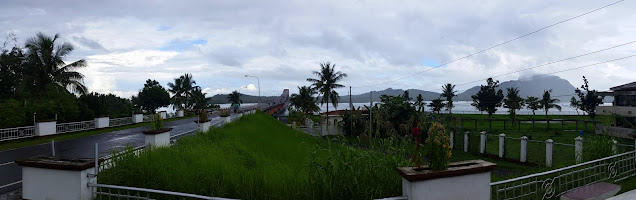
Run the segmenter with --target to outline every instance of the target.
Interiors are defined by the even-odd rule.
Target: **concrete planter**
[[[182,110],[177,110],[176,113],[176,117],[181,118],[179,117],[184,117],[184,111]]]
[[[148,145],[156,147],[169,146],[170,144],[170,132],[173,128],[163,128],[165,129],[155,130],[145,131],[141,132],[145,135],[145,144]]]
[[[87,175],[94,172],[95,160],[87,159],[68,160],[44,157],[16,161],[22,168],[22,199],[41,200],[91,200],[91,188],[86,186],[92,180]]]
[[[107,116],[103,116],[105,117],[98,117],[94,119],[95,121],[95,127],[96,129],[109,127],[110,118]]]
[[[37,136],[41,136],[52,135],[56,134],[56,121],[50,121],[48,122],[37,122],[35,125],[35,135]]]
[[[402,184],[403,196],[405,196],[410,200],[440,200],[451,199],[460,200],[483,199],[490,199],[491,188],[490,187],[490,172],[496,168],[496,164],[491,163],[481,160],[471,160],[451,163],[447,170],[439,171],[426,170],[426,165],[423,170],[418,171],[413,167],[402,167],[397,169],[402,177]]]
[[[132,116],[133,122],[134,123],[142,123],[143,121],[143,114],[135,114]]]
[[[222,122],[229,123],[231,122],[231,120],[230,116],[226,116],[228,117],[220,117]]]
[[[167,119],[167,111],[163,111],[159,112],[159,113],[162,118],[163,119]]]
[[[207,132],[209,129],[211,125],[211,120],[207,120],[209,121],[203,122],[194,121],[197,123],[198,129],[201,132]]]

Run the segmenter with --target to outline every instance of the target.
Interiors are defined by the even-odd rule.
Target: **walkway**
[[[94,147],[95,143],[99,143],[99,157],[110,154],[112,150],[121,148],[132,145],[136,147],[144,144],[144,136],[141,132],[145,130],[150,130],[149,126],[140,127],[110,132],[79,138],[57,142],[55,144],[56,156],[67,158],[94,158]],[[51,147],[50,143],[43,144],[13,149],[0,152],[0,194],[4,194],[11,191],[19,189],[21,184],[16,184],[6,187],[3,186],[21,181],[21,167],[12,161],[37,156],[51,156]],[[197,126],[195,122],[196,118],[189,118],[165,123],[165,127],[172,128],[171,135],[175,135],[196,129]],[[220,117],[216,116],[211,118],[213,127],[222,124]],[[235,114],[230,117],[234,118]]]

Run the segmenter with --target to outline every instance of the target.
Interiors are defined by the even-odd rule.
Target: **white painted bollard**
[[[521,138],[520,157],[520,162],[526,162],[527,160],[527,142],[528,138],[526,136],[522,136]]]
[[[450,147],[453,148],[454,146],[454,133],[452,130],[450,133]]]
[[[481,154],[485,153],[486,141],[486,133],[487,132],[484,131],[480,132],[480,152]]]
[[[575,138],[575,158],[577,163],[581,163],[582,161],[583,142],[583,138],[580,136],[579,136]]]
[[[552,167],[553,165],[553,141],[552,139],[548,139],[547,141],[546,139],[546,166],[548,167]]]
[[[468,141],[469,143],[469,133],[467,130],[464,134],[464,151],[467,152],[468,152],[469,145]]]
[[[505,147],[505,139],[506,135],[504,133],[500,133],[502,134],[499,134],[499,157],[502,158],[504,157]]]
[[[142,123],[143,121],[143,114],[134,114],[132,117],[133,123]]]
[[[57,133],[56,125],[56,121],[50,121],[46,122],[37,122],[35,125],[35,134],[36,136],[40,136],[53,135]]]
[[[102,116],[94,119],[95,123],[95,127],[96,129],[105,128],[110,126],[109,121],[110,123],[110,119],[109,116]]]

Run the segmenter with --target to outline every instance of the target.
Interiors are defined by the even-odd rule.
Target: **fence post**
[[[480,132],[480,153],[483,154],[485,153],[486,141],[486,133],[487,132],[484,131]]]
[[[618,154],[617,145],[617,141],[614,139],[612,139],[613,144],[612,147],[612,151],[614,154]]]
[[[505,147],[505,136],[507,136],[503,133],[502,133],[500,134],[499,135],[499,157],[502,158],[504,157]]]
[[[51,145],[52,157],[55,157],[56,156],[55,151],[55,144],[54,140],[51,140]]]
[[[548,167],[552,167],[553,165],[553,141],[552,139],[548,139],[547,141],[546,139],[546,166]]]
[[[467,131],[465,132],[464,133],[464,151],[467,152],[468,152],[469,145],[468,141],[469,143],[469,132]]]
[[[583,138],[580,136],[579,136],[575,138],[575,158],[577,163],[581,163],[582,161],[583,142]]]
[[[520,154],[520,162],[526,162],[527,160],[527,142],[528,138],[527,136],[523,136],[521,137]]]
[[[453,148],[454,146],[454,133],[452,130],[450,133],[450,147]]]

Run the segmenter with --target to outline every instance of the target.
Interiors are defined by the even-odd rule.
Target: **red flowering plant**
[[[420,151],[420,149],[422,138],[421,133],[421,128],[417,122],[416,122],[414,127],[411,130],[412,135],[416,140],[416,146],[415,151],[411,156],[412,161],[413,161],[416,166],[416,169],[421,169],[423,164],[423,152]]]

